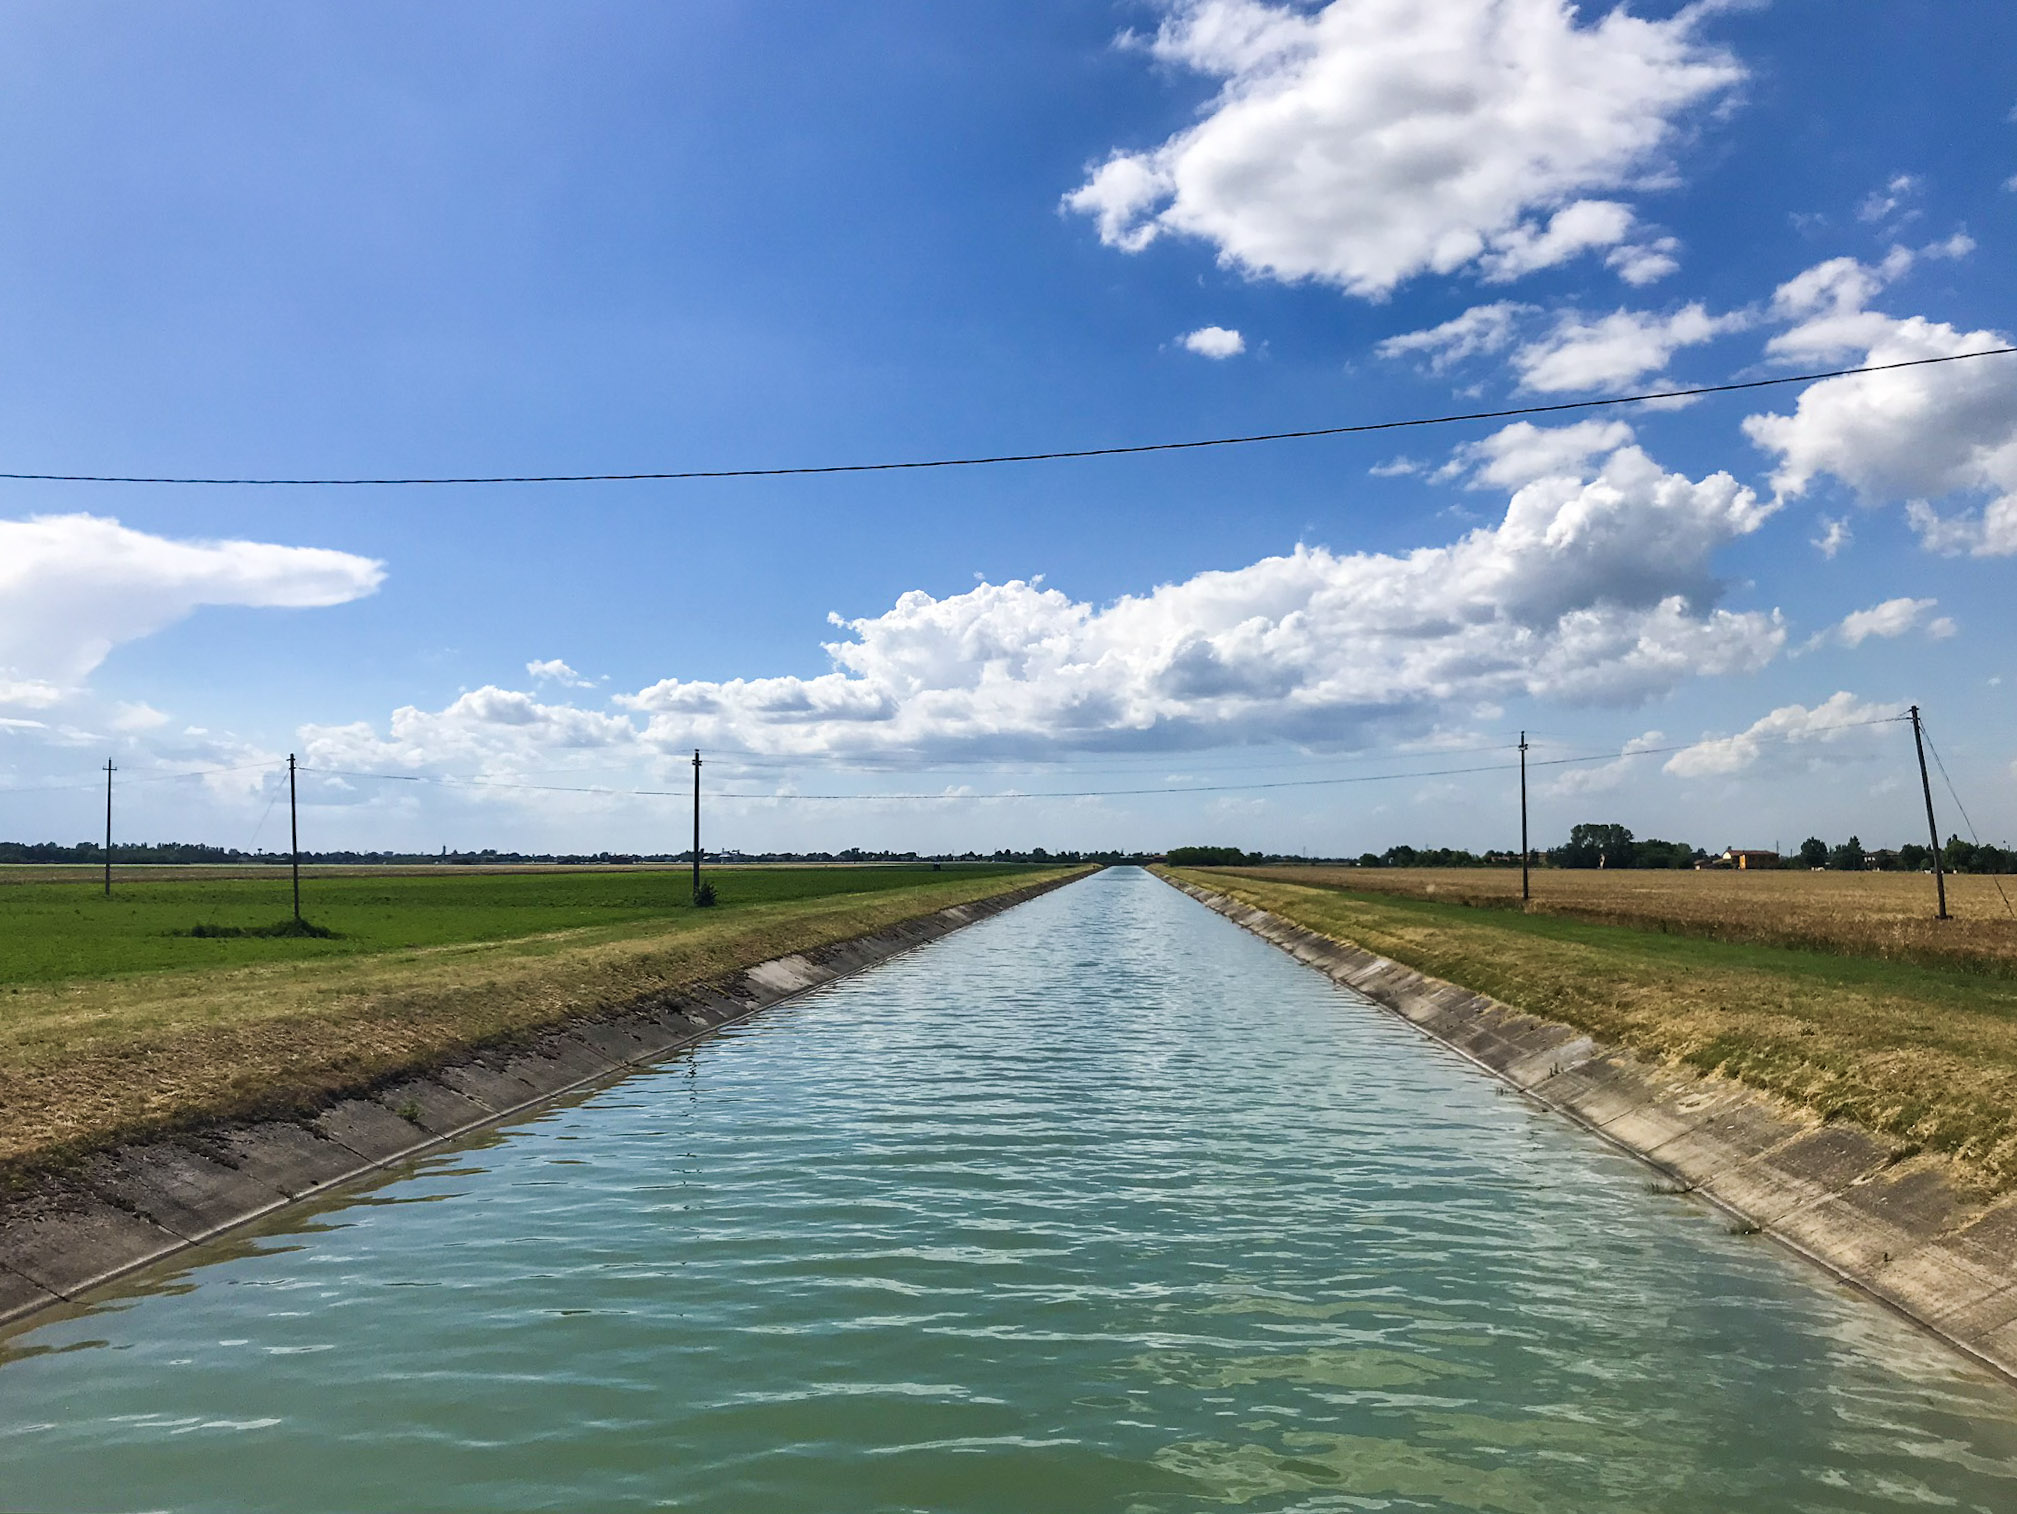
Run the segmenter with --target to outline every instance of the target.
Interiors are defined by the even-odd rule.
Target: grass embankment
[[[1722,939],[1667,929],[1456,903],[1372,889],[1346,888],[1326,869],[1172,870],[1174,875],[1226,893],[1309,928],[1645,1055],[1736,1078],[1809,1108],[1957,1159],[1962,1176],[1991,1191],[2017,1188],[2017,977],[1995,964],[2009,960],[2007,944],[1986,967],[1970,954],[1940,966],[1883,955],[1893,943],[1878,920],[1860,936],[1845,921],[1827,938],[1840,944],[1832,951]],[[1837,919],[1842,896],[1828,892],[1804,903],[1809,912]],[[1776,897],[1803,904],[1792,890]]]
[[[117,1141],[225,1120],[300,1115],[339,1095],[491,1045],[508,1044],[578,1017],[614,1012],[645,995],[708,981],[771,957],[812,949],[1055,875],[1060,871],[983,866],[934,872],[924,867],[709,869],[723,902],[709,911],[688,908],[685,878],[666,872],[469,874],[429,877],[326,878],[316,883],[306,911],[336,938],[189,937],[194,924],[263,925],[288,912],[285,878],[136,883],[107,901],[85,884],[20,884],[0,892],[0,1177],[20,1174]]]

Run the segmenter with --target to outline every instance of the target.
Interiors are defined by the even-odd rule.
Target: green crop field
[[[244,1118],[301,1118],[335,1098],[487,1048],[520,1043],[580,1017],[607,1015],[788,953],[809,951],[1067,871],[994,865],[710,867],[718,906],[693,909],[687,873],[674,869],[395,872],[322,870],[304,878],[304,914],[333,938],[192,937],[194,926],[258,928],[289,918],[291,901],[285,873],[218,877],[179,869],[117,881],[110,901],[86,879],[23,880],[22,870],[0,878],[0,1184],[116,1141]]]
[[[255,876],[208,877],[180,869],[167,876],[116,880],[109,900],[100,882],[75,877],[42,882],[28,869],[12,870],[0,890],[0,985],[43,983],[141,973],[337,958],[409,948],[502,941],[592,927],[707,917],[690,909],[690,876],[684,869],[485,871],[457,869],[425,874],[370,871],[303,878],[303,914],[311,923],[336,933],[331,938],[194,936],[195,927],[256,928],[274,925],[291,916],[290,883],[284,869]],[[887,893],[955,879],[976,880],[1019,872],[1011,867],[976,863],[934,873],[929,866],[708,868],[720,900],[714,919],[753,905]]]

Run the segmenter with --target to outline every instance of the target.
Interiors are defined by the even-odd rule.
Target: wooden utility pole
[[[699,902],[701,883],[701,775],[702,759],[699,749],[695,749],[693,760],[693,830],[692,853],[692,888],[695,904]]]
[[[104,894],[109,899],[112,888],[112,811],[114,763],[108,758],[105,768],[106,778],[106,811],[104,857]]]
[[[298,837],[298,813],[296,795],[296,759],[293,753],[288,756],[288,767],[290,798],[290,819],[291,859],[294,919],[297,925],[301,923],[299,842]]]
[[[1521,876],[1523,905],[1530,900],[1528,807],[1527,790],[1527,754],[1529,747],[1526,732],[1522,730],[1519,744],[1520,764],[1521,844]]]
[[[1936,920],[1946,920],[1951,918],[1947,910],[1941,849],[1931,796],[1919,707],[1915,704],[1909,708],[1914,736],[1932,852],[1932,863],[1936,884],[1937,906]]]

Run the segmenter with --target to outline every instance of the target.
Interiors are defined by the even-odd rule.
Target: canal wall
[[[765,961],[721,981],[638,1002],[616,1015],[561,1026],[527,1046],[481,1054],[332,1103],[310,1120],[233,1124],[98,1153],[22,1192],[0,1196],[0,1322],[17,1321],[261,1216],[586,1088],[646,1066],[762,1009],[888,960],[1085,876],[1081,871],[946,909],[845,942]]]
[[[1986,1204],[1955,1189],[1942,1162],[1857,1127],[1838,1124],[1727,1079],[1645,1062],[1581,1033],[1291,923],[1274,914],[1189,882],[1165,878],[1171,885],[1397,1015],[1543,1106],[1566,1116],[1658,1169],[1678,1190],[1694,1193],[1912,1320],[2007,1378],[2017,1382],[2017,1194]]]

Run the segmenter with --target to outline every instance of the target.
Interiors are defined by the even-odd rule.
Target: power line
[[[633,482],[788,477],[945,469],[1176,452],[1507,419],[1690,398],[1900,370],[2017,353],[2017,347],[2002,347],[1967,353],[1620,396],[1365,423],[1179,441],[1050,451],[879,462],[617,473],[408,477],[217,477],[0,472],[0,480],[113,484],[290,487],[379,487]]]
[[[1211,785],[1168,785],[1115,789],[1004,791],[985,793],[956,792],[758,793],[726,791],[711,796],[719,800],[787,802],[964,802],[1156,796],[1314,788],[1518,770],[1516,764],[1494,763],[1425,770]],[[610,787],[530,784],[496,779],[464,779],[437,775],[376,773],[362,770],[322,769],[303,765],[300,772],[371,781],[402,782],[447,787],[631,797],[686,798],[686,791]],[[1574,765],[1680,752],[1704,744],[1700,741],[1531,761],[1531,767]],[[1790,741],[1828,732],[1898,723],[1907,717],[1897,716],[1803,728],[1799,732],[1766,733],[1749,739]],[[1476,749],[1486,751],[1514,750],[1510,745]]]

